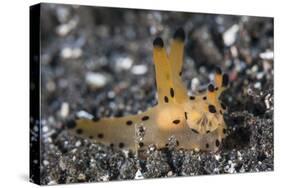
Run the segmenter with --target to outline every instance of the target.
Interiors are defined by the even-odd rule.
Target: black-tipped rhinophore
[[[153,45],[154,47],[158,47],[163,48],[164,44],[163,40],[159,37],[155,38],[155,40],[153,41]]]
[[[184,28],[178,28],[174,34],[173,38],[176,39],[183,41],[185,40],[185,33],[183,29]]]
[[[222,71],[220,67],[216,67],[215,70],[217,74],[222,74]]]
[[[227,74],[223,74],[222,85],[224,87],[226,87],[228,85],[229,79],[228,75]]]
[[[69,119],[71,120],[66,121],[66,125],[68,129],[72,129],[76,127],[76,123],[74,119]]]
[[[215,89],[213,84],[209,84],[208,87],[208,91],[210,92],[214,92],[214,88]]]

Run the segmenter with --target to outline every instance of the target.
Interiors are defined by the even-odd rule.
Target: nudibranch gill
[[[114,148],[124,148],[136,151],[152,144],[159,148],[166,147],[168,142],[171,137],[175,138],[177,147],[187,149],[195,149],[209,151],[215,151],[220,147],[222,140],[226,135],[226,131],[227,127],[223,118],[226,108],[221,102],[219,97],[226,88],[228,84],[228,75],[222,73],[221,68],[216,68],[214,79],[208,86],[205,92],[199,92],[195,95],[189,96],[187,89],[181,78],[181,74],[184,56],[184,48],[185,34],[183,29],[179,28],[174,34],[169,53],[165,49],[163,40],[158,36],[153,42],[153,61],[155,65],[158,104],[144,112],[136,115],[114,118],[106,118],[100,119],[96,117],[92,119],[80,118],[71,121],[67,124],[71,131],[78,135],[110,146]]]

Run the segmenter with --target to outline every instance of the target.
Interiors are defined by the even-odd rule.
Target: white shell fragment
[[[237,24],[235,24],[229,28],[223,35],[223,38],[225,45],[230,46],[234,43],[236,39],[236,35],[239,30],[239,25]]]
[[[105,86],[108,81],[107,77],[103,74],[99,73],[88,72],[86,75],[86,83],[92,88],[100,88]]]
[[[147,71],[147,66],[145,65],[136,65],[134,66],[133,66],[132,70],[131,70],[133,74],[138,75],[142,75],[146,73]]]
[[[260,53],[259,56],[261,59],[270,60],[272,60],[274,57],[274,52],[272,51],[265,51],[267,52]]]

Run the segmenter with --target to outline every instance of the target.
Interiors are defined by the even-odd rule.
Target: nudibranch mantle
[[[95,140],[112,147],[125,148],[135,151],[139,149],[153,144],[160,148],[167,146],[168,140],[173,136],[177,141],[177,147],[187,149],[196,149],[208,151],[215,151],[220,147],[222,139],[226,136],[226,125],[223,118],[226,107],[220,102],[219,97],[226,88],[228,82],[228,78],[227,74],[222,74],[221,68],[216,68],[214,83],[209,85],[206,91],[193,96],[189,96],[187,89],[183,83],[181,77],[182,66],[184,57],[184,48],[185,34],[183,29],[179,28],[174,34],[169,54],[165,49],[163,40],[158,36],[153,43],[153,59],[155,66],[158,104],[142,113],[118,118],[88,119],[82,118],[74,120],[68,122],[68,127],[76,134],[80,136]]]

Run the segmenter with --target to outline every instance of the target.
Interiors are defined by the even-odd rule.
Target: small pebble
[[[44,134],[45,133],[48,132],[49,128],[47,126],[43,126],[42,130]]]
[[[68,59],[66,58],[71,58],[72,54],[72,51],[70,47],[65,47],[67,48],[63,48],[61,52],[61,54],[62,58]]]
[[[144,179],[144,177],[140,170],[138,170],[135,175],[135,178],[133,179]]]
[[[63,118],[66,118],[69,114],[69,104],[67,102],[63,102],[61,106],[60,112],[60,116]]]
[[[259,82],[257,82],[254,84],[254,88],[257,89],[261,89],[261,83]]]
[[[146,73],[147,71],[148,70],[146,65],[136,65],[134,66],[133,66],[131,71],[132,71],[133,74],[138,75],[142,75]]]
[[[257,73],[256,77],[259,81],[260,80],[263,78],[264,74],[264,72],[260,72],[258,73]]]
[[[76,142],[75,145],[77,147],[81,146],[81,141],[80,140]]]
[[[221,158],[221,155],[220,154],[216,154],[217,155],[214,155],[215,158],[218,162]]]
[[[93,117],[93,115],[85,111],[82,110],[78,112],[77,111],[76,116],[79,118],[92,119]]]
[[[100,177],[102,181],[109,181],[109,175],[103,175],[105,176]]]
[[[109,91],[107,94],[108,98],[113,99],[116,95],[114,91]]]
[[[65,170],[66,168],[66,164],[62,161],[64,160],[60,159],[59,164],[59,165],[62,170]]]
[[[82,54],[82,49],[78,48],[74,48],[66,47],[62,49],[61,53],[61,57],[65,59],[70,59],[70,58],[74,59],[79,58]]]
[[[172,170],[171,172],[170,170],[167,175],[169,177],[171,177],[173,174]]]
[[[234,58],[238,57],[238,51],[236,46],[233,46],[230,48],[231,54]]]
[[[127,57],[119,57],[121,58],[117,58],[116,63],[116,69],[119,70],[126,70],[130,69],[133,63],[133,60],[131,58]]]
[[[200,84],[200,82],[198,78],[193,78],[191,81],[191,88],[192,92],[198,91],[199,86]]]
[[[81,181],[85,180],[86,177],[85,174],[79,173],[81,174],[79,174],[77,179]]]
[[[78,22],[77,23],[77,19],[72,19],[72,20],[65,24],[63,24],[59,25],[56,29],[56,31],[59,36],[65,36],[69,34],[70,32],[71,31],[76,27]]]
[[[265,51],[267,52],[260,53],[259,56],[261,58],[267,60],[272,60],[274,57],[274,52],[272,51]]]
[[[54,180],[52,180],[47,184],[50,185],[56,185],[58,183]]]
[[[223,37],[224,43],[226,46],[231,46],[236,40],[237,33],[239,30],[239,25],[237,24],[235,24],[232,26],[227,30],[223,33]]]
[[[49,166],[49,161],[45,160],[43,160],[43,165],[47,166],[48,164]]]
[[[47,86],[46,84],[47,91],[52,92],[54,92],[56,88],[56,86],[55,82],[51,81],[47,82]]]
[[[100,88],[104,87],[107,83],[108,81],[107,77],[103,74],[99,73],[88,72],[87,74],[86,72],[86,76],[85,78],[86,82],[90,87],[94,89],[96,88]]]

